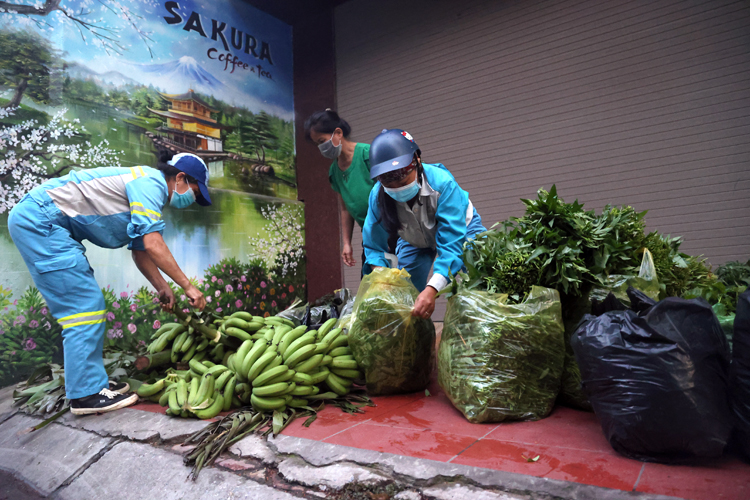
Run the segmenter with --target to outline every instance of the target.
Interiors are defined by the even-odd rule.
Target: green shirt
[[[337,159],[332,163],[329,170],[329,180],[333,189],[342,196],[347,211],[362,228],[367,214],[369,195],[375,181],[370,179],[369,144],[356,143],[351,164],[345,171],[340,170]]]

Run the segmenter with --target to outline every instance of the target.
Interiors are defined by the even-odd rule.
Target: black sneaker
[[[90,396],[71,400],[71,412],[76,415],[81,415],[94,414],[108,412],[123,408],[135,404],[138,400],[138,394],[122,395],[105,388],[98,393]]]
[[[130,385],[126,382],[119,382],[109,381],[109,385],[108,389],[113,392],[120,394],[126,394],[130,389]]]

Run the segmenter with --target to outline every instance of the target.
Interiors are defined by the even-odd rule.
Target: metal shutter
[[[589,208],[600,210],[605,204],[629,204],[647,211],[648,228],[685,237],[684,251],[705,255],[713,265],[750,256],[750,3],[743,1],[638,1],[554,0],[540,1],[352,0],[335,9],[338,111],[353,125],[353,139],[368,143],[382,128],[403,127],[413,134],[428,162],[444,162],[470,196],[487,225],[523,213],[519,198],[534,197],[537,189],[556,183],[561,196],[568,201],[577,198]],[[345,285],[356,289],[359,279],[358,267],[344,270]]]

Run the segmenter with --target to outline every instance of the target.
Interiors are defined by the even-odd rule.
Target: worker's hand
[[[419,317],[426,319],[430,317],[434,311],[435,307],[435,298],[438,293],[436,289],[428,285],[419,295],[415,303],[415,305],[412,311],[412,316]]]
[[[189,302],[191,306],[200,310],[204,309],[206,305],[206,301],[203,293],[198,290],[195,286],[191,284],[185,289],[185,293],[188,298]]]
[[[357,263],[353,257],[353,252],[351,244],[344,244],[342,253],[342,257],[343,261],[347,266],[352,267]]]
[[[174,305],[176,300],[174,294],[172,290],[169,286],[165,284],[165,286],[157,291],[162,308],[166,312],[171,311]]]

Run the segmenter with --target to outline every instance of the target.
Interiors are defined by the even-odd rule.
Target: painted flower
[[[216,290],[215,293],[215,297],[218,297],[216,298],[220,297],[221,293],[219,290]]]
[[[146,346],[146,342],[144,340],[140,340],[139,342],[138,340],[138,346],[140,347],[144,347]]]
[[[115,309],[119,309],[121,307],[119,302],[114,302],[113,304],[113,308]]]
[[[216,310],[217,313],[220,313],[224,310],[220,307],[217,307]]]
[[[217,285],[222,286],[223,286],[223,282],[224,283],[222,279],[218,279],[217,284]]]
[[[128,297],[128,293],[126,292],[121,292],[120,295],[121,298],[126,298]]]
[[[159,320],[155,320],[153,324],[153,329],[159,329],[161,326],[161,324]]]
[[[212,297],[209,295],[207,296],[206,297],[206,301],[209,303],[213,302],[212,301]]]
[[[289,285],[289,292],[294,292],[294,288],[293,285]]]
[[[262,288],[266,288],[267,285],[265,281],[261,281],[260,285],[261,287]]]
[[[212,282],[216,282],[217,281],[217,277],[216,276],[212,276],[211,280]]]
[[[128,331],[132,334],[135,334],[137,329],[136,325],[132,324],[134,323],[129,323],[127,326]]]
[[[260,304],[260,308],[261,310],[265,310],[265,302],[261,302]]]
[[[243,304],[241,300],[237,299],[235,303],[235,307],[239,308],[242,307]]]
[[[113,326],[116,329],[120,329],[122,327],[122,323],[120,322],[115,322]]]
[[[156,296],[154,296],[152,300],[152,304],[153,303],[155,304],[159,302],[159,298]]]
[[[0,335],[4,335],[5,333],[5,331],[4,330],[0,330]]]
[[[275,289],[273,288],[271,288],[269,292],[270,295],[275,295]]]
[[[271,306],[275,308],[276,306],[277,308],[277,305],[276,301],[272,301],[271,304]]]
[[[286,298],[287,294],[285,292],[281,294],[281,298],[283,299]]]
[[[265,312],[263,317],[269,317],[270,315],[270,313],[269,312]]]
[[[112,321],[116,318],[115,317],[114,313],[110,311],[110,312],[107,313],[106,318],[108,321]]]
[[[256,287],[255,292],[257,294],[259,294],[261,292],[260,288]]]
[[[225,289],[226,293],[227,291],[228,293],[233,291],[233,289],[232,285],[226,285]]]
[[[265,294],[261,297],[264,301],[266,299],[266,295]]]
[[[183,294],[180,296],[180,300],[184,301],[186,300],[186,296],[187,295]]]
[[[26,323],[26,317],[22,315],[18,315],[14,321],[14,326],[17,326],[22,325]]]
[[[189,309],[188,308],[184,308],[186,309],[183,309],[184,314],[185,313],[189,313]]]
[[[49,321],[46,321],[45,324],[45,328],[46,330],[50,330],[52,326]]]
[[[240,278],[241,282],[246,282],[246,276],[244,275],[243,274]]]
[[[130,309],[132,312],[136,312],[137,311],[137,307],[136,304],[131,304]]]
[[[31,320],[29,324],[29,327],[32,328],[36,328],[40,325],[39,324],[37,320]]]
[[[37,346],[38,345],[34,342],[33,338],[29,338],[24,342],[24,346],[23,349],[27,351],[29,351],[34,350]]]
[[[45,307],[43,307],[40,311],[41,314],[43,315],[47,315],[48,313],[48,309]]]
[[[10,352],[10,354],[11,356],[16,355],[16,351],[14,350]]]

